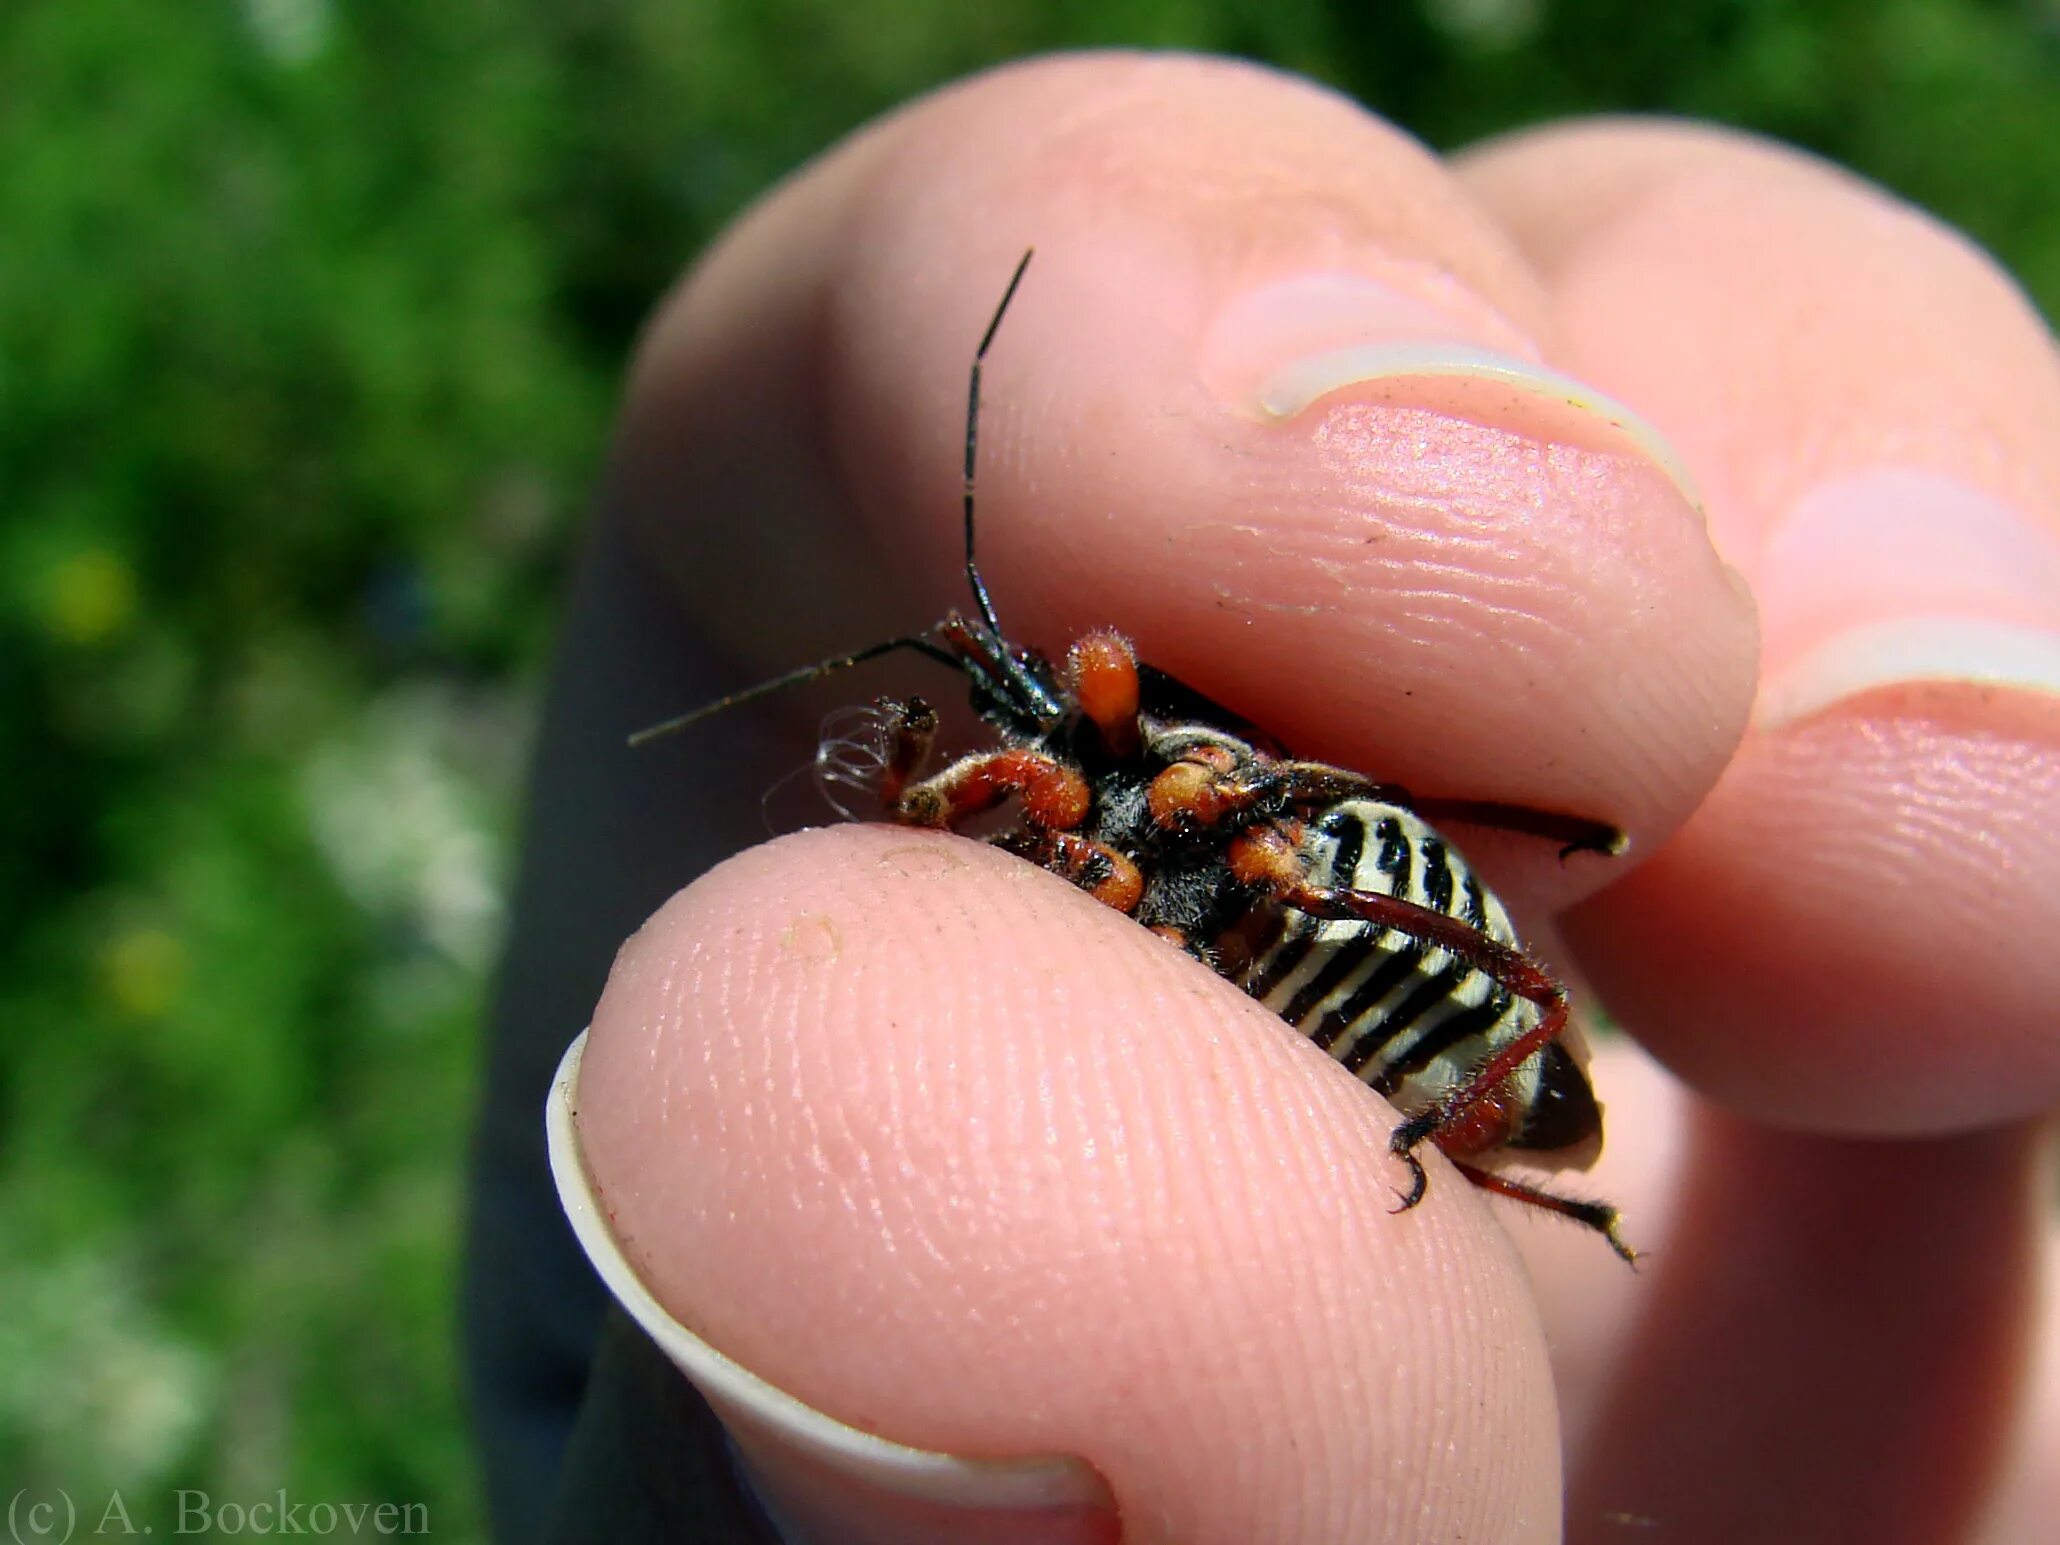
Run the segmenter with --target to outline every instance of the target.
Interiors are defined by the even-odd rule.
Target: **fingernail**
[[[1761,612],[1766,670],[1754,717],[1761,728],[1780,727],[1865,692],[1896,684],[1959,683],[2060,694],[2060,539],[1989,494],[1936,474],[1895,468],[1841,476],[1803,497],[1771,537],[1760,559],[1756,590]]]
[[[1394,383],[1396,401],[1469,415],[1508,409],[1544,421],[1535,425],[1541,436],[1623,442],[1663,470],[1695,510],[1703,509],[1699,493],[1680,456],[1660,432],[1628,406],[1542,363],[1530,341],[1507,319],[1445,278],[1422,278],[1407,288],[1354,274],[1322,273],[1269,283],[1232,303],[1213,323],[1204,344],[1203,373],[1222,395],[1271,420],[1292,419],[1329,395],[1378,383]]]
[[[578,1073],[586,1038],[584,1032],[567,1050],[555,1077],[546,1112],[549,1160],[563,1208],[578,1240],[613,1297],[722,1416],[778,1514],[793,1513],[799,1534],[814,1539],[824,1517],[837,1521],[824,1540],[944,1540],[993,1535],[1047,1542],[1069,1538],[1064,1520],[1106,1516],[1114,1506],[1101,1476],[1082,1460],[1062,1455],[1004,1459],[969,1458],[900,1444],[841,1422],[769,1383],[724,1355],[671,1316],[636,1276],[608,1225],[606,1208],[581,1158],[576,1124]],[[1055,1527],[1033,1527],[1047,1517]]]

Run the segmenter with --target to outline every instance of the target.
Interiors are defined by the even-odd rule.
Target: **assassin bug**
[[[974,491],[982,367],[1032,257],[1024,254],[980,341],[969,372],[963,486],[965,569],[975,615],[952,611],[930,628],[791,671],[632,736],[637,745],[735,706],[902,649],[925,655],[966,677],[974,710],[1002,743],[929,772],[938,717],[921,697],[876,702],[873,741],[856,754],[847,736],[825,742],[818,773],[843,786],[868,779],[886,820],[954,830],[1014,799],[1016,822],[989,840],[1064,877],[1206,963],[1307,1035],[1405,1114],[1389,1145],[1411,1174],[1397,1212],[1416,1206],[1427,1188],[1418,1148],[1434,1142],[1475,1185],[1569,1217],[1601,1233],[1625,1261],[1635,1260],[1610,1205],[1558,1195],[1472,1162],[1505,1149],[1568,1154],[1600,1139],[1601,1114],[1583,1069],[1560,1041],[1569,1016],[1566,991],[1520,944],[1504,907],[1431,822],[1447,818],[1552,841],[1568,852],[1621,853],[1623,834],[1599,822],[1512,805],[1419,797],[1345,768],[1295,758],[1262,730],[1140,659],[1117,632],[1092,631],[1071,646],[1063,668],[1006,637],[975,559]]]

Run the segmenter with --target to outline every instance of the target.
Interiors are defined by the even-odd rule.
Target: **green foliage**
[[[1130,42],[1238,52],[1318,75],[1443,145],[1566,112],[1629,109],[1703,114],[1798,140],[1899,188],[1999,250],[2051,312],[2060,295],[2060,99],[2050,10],[1972,0],[1431,1],[1380,6],[1318,0],[766,0],[722,6],[707,0],[186,0],[20,0],[0,11],[0,881],[0,1478],[57,1485],[426,1502],[439,1535],[476,1533],[448,1336],[453,1256],[477,1024],[508,864],[513,784],[567,552],[634,327],[687,257],[760,188],[863,119],[952,76],[1038,48]]]

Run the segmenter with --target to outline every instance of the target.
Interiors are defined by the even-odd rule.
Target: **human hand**
[[[1417,788],[1592,814],[1632,833],[1629,873],[1461,836],[1535,938],[1552,912],[1601,999],[1696,1092],[1625,1051],[1600,1059],[1610,1147],[1584,1189],[1618,1202],[1649,1265],[1630,1274],[1590,1235],[1484,1200],[1435,1159],[1424,1205],[1394,1215],[1393,1113],[1270,1015],[1119,916],[1005,855],[859,826],[759,847],[686,890],[631,941],[595,1014],[580,1088],[581,1141],[628,1254],[674,1316],[767,1380],[861,1429],[952,1454],[1078,1456],[1106,1481],[1129,1541],[1547,1540],[1682,1539],[1971,1540],[2055,1486],[2060,1374],[2045,1376],[2039,1428],[2014,1435],[2027,1359],[2049,1222],[2036,1120],[2060,1103],[2059,965],[2037,945],[2060,923],[2060,374],[2038,321],[1987,263],[1939,228],[1819,164],[1708,130],[1615,122],[1543,130],[1444,165],[1348,104],[1278,75],[1204,61],[1075,57],[1008,70],[912,107],[808,168],[743,219],[664,309],[635,373],[604,542],[674,594],[698,637],[765,672],[919,625],[961,599],[955,480],[969,350],[1019,252],[1040,254],[989,366],[981,475],[983,568],[1012,635],[1055,646],[1098,622],[1302,750]],[[754,1445],[756,1478],[777,1507],[838,1519],[822,1543],[912,1537],[894,1507]],[[696,800],[731,777],[720,725],[621,820],[708,822],[713,844],[747,837]],[[1114,1538],[1107,1518],[951,1521],[941,1538]]]

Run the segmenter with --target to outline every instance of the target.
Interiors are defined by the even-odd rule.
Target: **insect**
[[[1611,1205],[1559,1195],[1476,1163],[1504,1149],[1566,1154],[1599,1140],[1602,1118],[1584,1071],[1562,1044],[1569,1002],[1558,980],[1522,947],[1503,906],[1433,822],[1452,819],[1556,842],[1563,852],[1621,853],[1623,834],[1600,822],[1512,805],[1419,797],[1346,768],[1295,758],[1261,729],[1148,663],[1114,630],[1091,631],[1072,645],[1062,665],[1007,638],[975,559],[975,480],[982,367],[1032,257],[1026,252],[980,340],[969,372],[963,483],[965,568],[974,614],[952,611],[930,628],[797,669],[636,734],[636,745],[755,699],[903,649],[927,656],[965,677],[974,710],[1000,742],[932,770],[938,715],[923,698],[881,699],[861,715],[869,734],[826,738],[818,778],[846,789],[865,782],[886,820],[951,831],[1014,802],[1014,822],[988,840],[1065,878],[1237,983],[1389,1100],[1404,1116],[1389,1145],[1410,1175],[1397,1212],[1416,1206],[1428,1184],[1418,1150],[1431,1142],[1479,1187],[1564,1215],[1601,1233],[1625,1261],[1634,1261]]]

